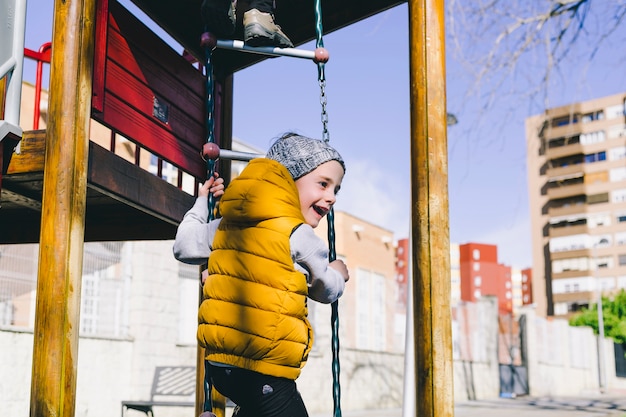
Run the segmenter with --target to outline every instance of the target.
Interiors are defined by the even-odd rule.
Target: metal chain
[[[321,120],[323,127],[322,138],[325,142],[329,142],[330,138],[328,127],[327,99],[326,93],[325,88],[326,90],[326,82],[323,78],[319,80],[320,92],[320,102],[322,110],[321,113]]]
[[[212,52],[211,48],[207,47],[205,49],[205,61],[204,65],[205,69],[206,81],[205,87],[206,93],[206,124],[207,134],[206,143],[215,143],[214,128],[214,78],[212,62]],[[206,158],[207,168],[207,180],[214,176],[215,160],[211,158]],[[208,202],[209,214],[208,222],[212,220],[214,216],[215,200],[212,193],[210,193]]]
[[[339,328],[338,299],[331,304],[331,329],[332,333],[331,338],[332,358],[333,393],[334,413],[334,417],[342,417],[340,402],[341,391],[340,386],[339,338]],[[320,89],[321,119],[323,127],[322,137],[325,142],[329,142],[330,138],[328,127],[327,98],[326,93],[325,63],[321,62],[317,62],[318,78]],[[332,263],[336,258],[334,220],[334,211],[332,208],[327,215],[328,231],[329,259]],[[316,48],[324,48],[323,38],[322,15],[321,0],[315,0],[316,42]]]
[[[215,141],[214,132],[214,85],[212,59],[212,49],[206,46],[205,51],[205,63],[204,61],[205,75],[206,107],[206,126],[207,132],[206,143],[212,143]],[[205,359],[205,374],[203,383],[204,395],[203,411],[212,411],[212,386],[209,373],[209,363]],[[207,222],[213,221],[215,201],[212,193],[209,193],[208,204],[209,212]],[[211,158],[206,158],[207,170],[207,180],[214,176],[215,160]]]
[[[330,139],[328,128],[328,124],[327,101],[326,92],[325,63],[321,62],[317,62],[318,74],[318,78],[320,89],[320,102],[322,110],[321,115],[321,119],[323,127],[322,138],[327,143]],[[321,4],[321,0],[315,0],[315,16],[316,38],[316,48],[324,48]]]

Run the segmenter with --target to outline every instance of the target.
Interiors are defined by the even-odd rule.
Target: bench
[[[122,417],[124,416],[125,410],[131,409],[139,411],[144,413],[148,416],[154,417],[153,407],[195,407],[196,375],[196,368],[192,366],[163,366],[161,367],[156,367],[151,392],[151,399],[147,401],[134,401],[132,400],[122,401]]]

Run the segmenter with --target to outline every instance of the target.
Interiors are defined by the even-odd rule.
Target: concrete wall
[[[168,365],[196,365],[196,345],[180,343],[180,299],[178,266],[171,256],[171,242],[134,242],[134,249],[122,255],[129,261],[125,271],[131,295],[128,305],[127,331],[122,338],[81,338],[79,343],[76,417],[108,417],[121,414],[121,400],[149,399],[154,367]],[[547,321],[534,315],[533,310],[526,310],[528,329],[528,354],[531,394],[536,396],[551,395],[575,395],[598,387],[596,338],[588,328],[569,328],[564,320]],[[454,396],[457,401],[494,398],[499,395],[497,306],[493,300],[486,298],[477,303],[463,305],[457,312],[453,326],[454,360]],[[404,354],[369,351],[342,347],[340,352],[341,366],[341,400],[342,410],[402,408],[405,373]],[[25,417],[29,414],[33,335],[31,329],[0,328],[0,399],[4,415]],[[311,317],[316,336],[314,348],[298,382],[299,388],[311,413],[331,413],[333,407],[332,388],[330,306],[311,302]],[[607,388],[626,389],[626,379],[615,377],[612,342],[604,342]],[[190,409],[161,408],[157,410],[158,417],[190,415]],[[340,303],[340,339],[347,330]],[[130,412],[127,417],[141,416]]]

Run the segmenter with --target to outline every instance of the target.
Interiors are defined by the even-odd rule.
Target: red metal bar
[[[41,94],[42,84],[43,63],[50,63],[51,55],[51,42],[47,42],[40,46],[39,51],[36,52],[27,48],[24,49],[24,57],[32,59],[37,61],[37,67],[35,87],[35,94],[33,124],[33,129],[37,130],[39,127]]]

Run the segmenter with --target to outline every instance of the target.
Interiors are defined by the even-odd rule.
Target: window
[[[557,117],[551,120],[552,127],[556,127],[567,126],[567,125],[577,123],[578,119],[578,115],[574,114],[575,115],[569,115]]]
[[[474,249],[473,252],[473,259],[476,260],[480,260],[480,250],[476,249]]]
[[[626,265],[626,254],[621,254],[618,256],[619,260],[619,265],[622,266]]]
[[[357,286],[357,342],[361,348],[380,351],[386,349],[386,326],[385,291],[385,277],[381,274],[358,267],[356,280]]]
[[[556,217],[550,218],[549,222],[551,228],[558,228],[574,226],[580,225],[584,225],[588,223],[587,214],[581,213],[582,214],[577,214],[569,216]],[[594,227],[591,224],[590,227]]]
[[[590,277],[582,277],[578,278],[558,279],[552,281],[552,290],[553,294],[563,294],[573,292],[579,292],[592,291],[594,288],[594,278]]]
[[[605,161],[606,159],[606,151],[603,151],[599,152],[590,154],[586,154],[584,159],[586,163],[592,163],[596,162]]]
[[[610,127],[607,131],[607,138],[610,139],[614,139],[626,136],[626,126],[622,125],[618,125],[620,126],[614,126]]]
[[[554,314],[557,315],[564,315],[568,313],[568,304],[566,303],[555,303],[554,306]]]
[[[105,337],[126,337],[128,330],[128,318],[127,314],[128,292],[130,276],[128,261],[130,257],[129,250],[132,250],[132,243],[126,242],[91,242],[84,245],[84,252],[83,275],[81,293],[81,311],[80,330],[82,335],[95,335]]]
[[[618,203],[625,202],[626,200],[626,189],[619,189],[621,190],[616,190],[612,191],[611,196],[611,201],[614,203]]]
[[[575,135],[573,136],[561,137],[549,140],[548,144],[548,148],[553,149],[551,148],[556,148],[580,143],[580,135]],[[567,157],[563,159],[563,163],[564,162],[562,166],[570,165],[572,163],[566,161],[571,160],[571,157]]]
[[[603,269],[612,268],[613,266],[613,258],[610,256],[601,256],[603,257],[599,257],[595,258],[595,264],[597,269]]]
[[[598,194],[590,195],[586,196],[586,202],[589,204],[596,204],[605,203],[609,202],[609,194],[607,193],[602,193]]]
[[[476,287],[480,287],[482,282],[482,278],[480,276],[476,276],[474,279],[474,284]]]
[[[600,120],[604,119],[604,111],[602,110],[598,110],[600,111],[596,111],[583,114],[581,118],[582,123],[588,123],[593,121]]]
[[[474,262],[473,265],[473,270],[476,271],[480,271],[480,263],[478,262]]]
[[[582,249],[589,247],[589,236],[586,234],[577,234],[579,235],[574,235],[551,238],[549,244],[551,252],[555,252],[568,251]]]
[[[595,131],[597,132],[593,132],[582,134],[580,136],[580,140],[581,144],[586,145],[603,142],[606,140],[604,131]]]
[[[626,180],[626,167],[617,167],[619,168],[614,168],[610,170],[609,175],[610,181],[613,182],[618,182]]]
[[[588,223],[590,228],[593,228],[601,226],[607,226],[611,224],[611,217],[609,213],[597,213],[595,214],[590,214],[588,219]]]
[[[608,182],[609,178],[608,172],[604,171],[598,171],[600,172],[596,172],[585,174],[584,179],[584,183],[587,184],[603,183]]]
[[[596,236],[592,239],[594,239],[593,247],[607,247],[611,246],[612,239],[612,235],[599,235],[601,236]]]
[[[589,265],[588,258],[584,257],[579,257],[575,258],[557,259],[552,262],[552,271],[555,273],[559,273],[571,271],[586,271],[589,269]]]
[[[198,321],[199,282],[200,266],[194,265],[184,264],[178,261],[179,304],[178,335],[178,343],[185,345],[192,345],[197,343],[196,336]]]
[[[606,110],[607,119],[613,119],[621,117],[623,117],[625,114],[624,108],[624,104],[617,104],[619,105],[615,105],[607,107]]]

